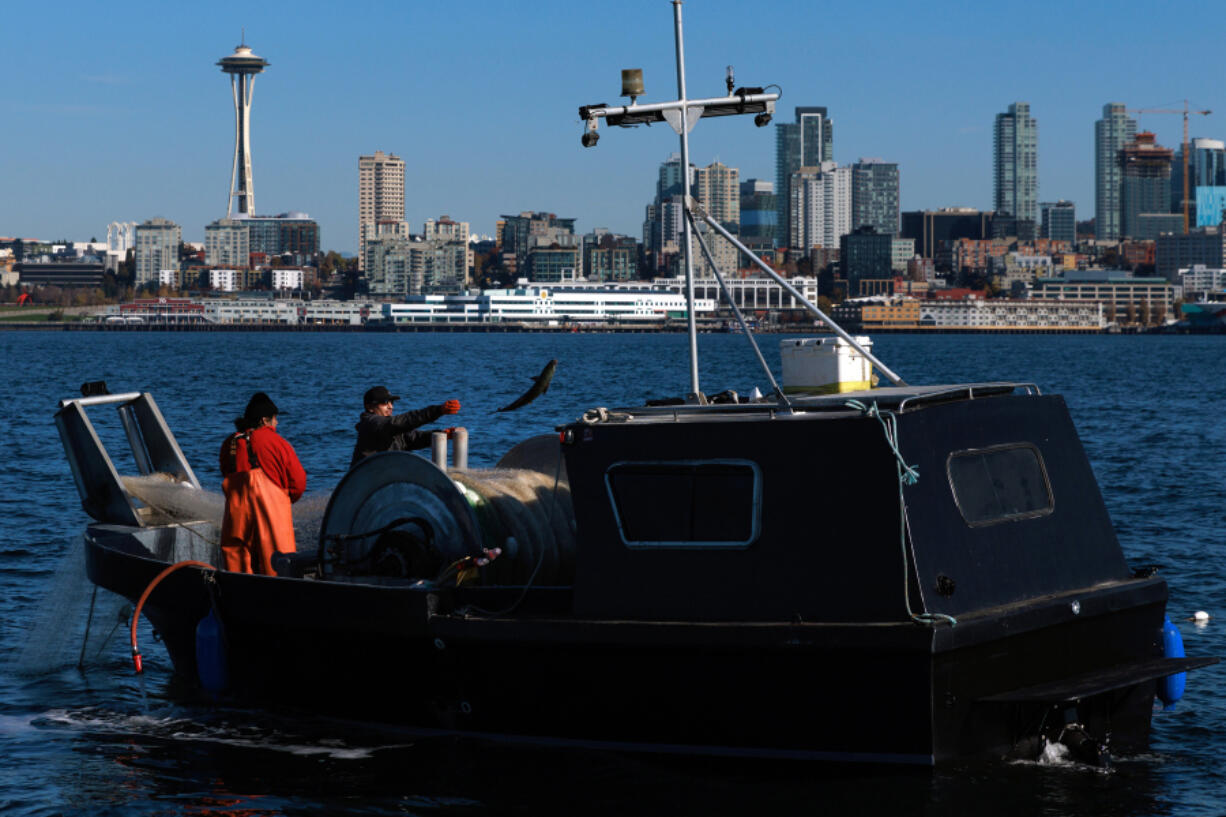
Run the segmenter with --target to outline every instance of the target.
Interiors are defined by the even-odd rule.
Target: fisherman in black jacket
[[[438,405],[433,405],[400,414],[393,414],[394,402],[401,398],[390,393],[386,387],[378,386],[368,390],[364,397],[365,409],[355,427],[358,435],[350,465],[350,469],[365,457],[378,452],[392,450],[412,450],[430,446],[431,432],[416,430],[421,426],[434,421],[445,415],[457,414],[460,409],[460,401],[452,399]]]

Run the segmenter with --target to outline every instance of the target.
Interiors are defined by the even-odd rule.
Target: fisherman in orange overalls
[[[225,502],[221,534],[221,546],[225,569],[229,571],[275,575],[271,560],[274,553],[291,553],[296,551],[291,504],[301,498],[306,486],[306,474],[291,445],[277,433],[277,407],[265,393],[259,391],[251,398],[242,417],[235,420],[236,432],[227,437],[221,448],[220,457]]]

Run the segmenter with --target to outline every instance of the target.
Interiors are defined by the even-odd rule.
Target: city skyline
[[[406,219],[416,227],[442,213],[470,223],[474,234],[491,234],[501,213],[543,210],[578,219],[580,233],[599,227],[637,235],[644,195],[676,141],[671,131],[632,135],[612,129],[593,151],[579,147],[578,105],[617,101],[619,69],[643,67],[648,103],[675,97],[670,4],[662,0],[628,7],[542,3],[531,11],[477,2],[462,17],[449,8],[378,5],[361,15],[323,4],[252,6],[220,3],[204,18],[176,9],[154,16],[149,4],[87,5],[11,9],[7,28],[19,33],[1,57],[15,78],[0,161],[6,192],[0,202],[0,233],[49,239],[103,236],[108,222],[164,217],[184,226],[184,240],[203,241],[205,226],[220,217],[216,191],[232,170],[234,101],[214,63],[243,40],[277,69],[260,78],[260,103],[253,108],[252,149],[260,179],[260,213],[306,211],[319,222],[324,248],[357,251],[355,159],[381,149],[405,159]],[[779,84],[784,92],[775,122],[789,121],[794,107],[825,106],[838,129],[833,158],[842,166],[873,155],[900,165],[902,210],[992,206],[992,133],[994,116],[1012,102],[1025,99],[1044,128],[1039,150],[1040,197],[1074,202],[1082,219],[1094,214],[1094,124],[1108,101],[1141,107],[1221,108],[1221,91],[1209,72],[1153,70],[1156,65],[1176,66],[1214,43],[1202,26],[1176,38],[1150,39],[1138,2],[1111,6],[1112,37],[1102,36],[1102,10],[1037,3],[1026,21],[966,3],[938,3],[920,11],[898,2],[888,10],[778,3],[751,20],[733,3],[693,0],[685,5],[688,84],[691,96],[721,94],[725,65],[734,64],[738,84]],[[707,120],[692,133],[692,161],[702,167],[717,160],[740,171],[740,179],[775,179],[775,130],[740,121]],[[991,37],[966,39],[962,30],[992,30],[1033,57],[1025,71],[998,69],[1001,44]],[[1178,148],[1182,123],[1179,116],[1137,114],[1137,129],[1154,131],[1162,145]],[[1215,115],[1192,119],[1190,137],[1224,138],[1226,129]],[[1144,59],[1120,51],[1119,42],[1145,42]],[[814,31],[839,32],[813,51]],[[1171,17],[1197,7],[1176,2]],[[630,27],[634,36],[609,37]]]

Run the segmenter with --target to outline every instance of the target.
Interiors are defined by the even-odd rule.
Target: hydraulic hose
[[[143,664],[137,641],[137,627],[141,612],[145,603],[153,590],[163,579],[180,568],[189,567],[198,567],[216,572],[217,568],[203,561],[191,560],[186,560],[172,564],[160,572],[149,584],[140,596],[134,611],[130,628],[130,640],[135,671],[138,675],[143,672]]]

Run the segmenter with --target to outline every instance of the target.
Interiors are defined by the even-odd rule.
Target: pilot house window
[[[612,466],[606,474],[606,482],[623,541],[630,547],[745,547],[758,537],[761,495],[759,472],[755,464],[743,461],[703,461],[695,462],[623,463]]]
[[[1027,444],[1013,444],[1003,446],[957,452],[949,457],[947,469],[955,501],[966,522],[973,527],[1005,521],[1046,515],[1053,510],[1053,497],[1041,454],[1034,446]]]

